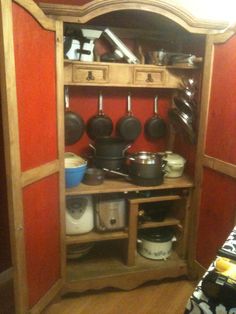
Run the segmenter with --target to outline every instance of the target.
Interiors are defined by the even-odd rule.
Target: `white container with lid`
[[[181,177],[183,174],[186,161],[183,157],[170,151],[166,151],[164,156],[163,157],[163,161],[164,159],[167,163],[165,167],[165,177],[170,178],[174,178]]]

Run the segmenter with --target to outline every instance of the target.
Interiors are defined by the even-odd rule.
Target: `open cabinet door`
[[[32,0],[1,0],[1,91],[3,107],[3,114],[5,153],[7,177],[10,227],[14,277],[16,313],[40,313],[43,309],[61,289],[64,278],[64,255],[63,240],[64,177],[63,153],[64,147],[63,106],[62,70],[63,66],[62,38],[62,24],[47,18]]]
[[[198,159],[196,168],[197,182],[195,197],[195,206],[198,207],[198,224],[196,242],[196,261],[202,266],[206,268],[211,262],[235,225],[236,209],[236,98],[236,77],[235,73],[236,67],[236,35],[231,32],[212,36],[208,36],[207,40],[203,87],[202,102],[202,109],[200,125],[200,131],[198,147]]]

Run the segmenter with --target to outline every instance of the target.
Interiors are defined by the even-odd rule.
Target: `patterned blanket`
[[[212,300],[205,295],[202,290],[202,282],[207,274],[211,271],[215,269],[215,262],[214,260],[198,284],[192,295],[188,301],[186,307],[184,314],[236,314],[236,292],[235,295],[235,307],[228,307],[222,304],[216,303],[216,301]],[[236,256],[236,226],[227,239],[219,252],[220,255],[224,255],[224,251],[227,255],[227,253],[232,254]]]

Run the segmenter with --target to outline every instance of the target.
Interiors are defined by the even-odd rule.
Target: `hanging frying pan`
[[[116,126],[117,133],[118,133],[120,137],[129,142],[133,142],[140,134],[142,129],[141,123],[137,118],[133,116],[131,106],[131,96],[129,92],[128,96],[127,111],[127,115],[119,119]]]
[[[99,95],[98,112],[98,114],[90,118],[87,123],[87,133],[89,137],[93,140],[97,139],[102,137],[111,135],[113,129],[113,125],[112,121],[109,117],[104,114],[103,109],[103,101],[102,94],[100,91]]]
[[[146,121],[145,126],[145,133],[147,137],[153,140],[158,139],[165,136],[166,134],[166,125],[165,121],[161,118],[160,117],[158,113],[158,96],[155,96],[154,101],[154,115]]]
[[[81,138],[83,134],[85,129],[85,125],[84,121],[81,116],[69,110],[69,97],[68,88],[65,88],[65,106],[66,110],[64,119],[65,127],[65,145],[71,145],[75,143]]]

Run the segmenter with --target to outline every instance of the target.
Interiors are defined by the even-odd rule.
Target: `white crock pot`
[[[89,232],[94,228],[94,212],[93,205],[92,196],[88,195],[83,195],[85,196],[68,196],[66,200],[66,213],[65,217],[66,223],[66,234],[70,235],[77,234],[81,234]]]
[[[186,161],[183,157],[170,151],[167,151],[163,157],[163,161],[164,160],[167,162],[165,168],[165,177],[170,178],[174,178],[181,177],[183,174]]]
[[[160,228],[146,230],[139,234],[138,241],[138,253],[144,257],[150,259],[159,260],[163,260],[167,259],[170,255],[172,250],[172,242],[177,240],[175,238],[172,230],[166,227],[162,227]]]

